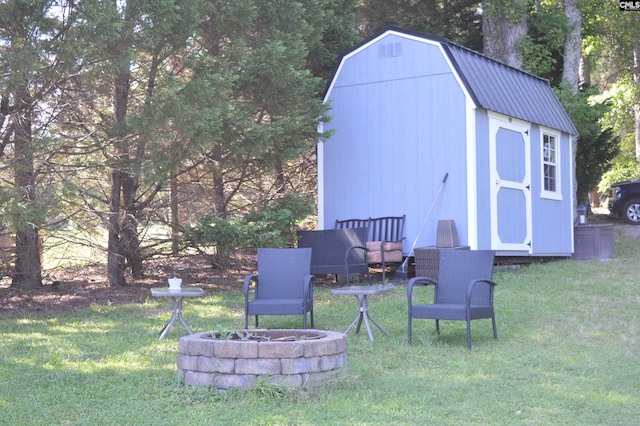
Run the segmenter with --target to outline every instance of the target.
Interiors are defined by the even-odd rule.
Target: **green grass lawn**
[[[433,424],[438,425],[640,425],[640,359],[638,347],[640,303],[639,280],[640,240],[617,236],[615,258],[609,261],[560,261],[495,272],[498,341],[493,341],[490,319],[472,322],[473,351],[467,351],[464,322],[442,322],[440,337],[436,336],[433,321],[414,320],[414,345],[407,346],[406,287],[370,299],[371,316],[389,332],[387,337],[374,328],[375,342],[369,342],[366,332],[349,335],[349,375],[312,391],[298,391],[263,385],[246,392],[188,388],[180,384],[175,365],[179,338],[186,331],[177,323],[164,341],[157,341],[157,332],[169,317],[169,301],[150,298],[142,305],[102,306],[62,315],[17,316],[0,319],[0,425],[226,425],[234,424],[297,425]],[[240,284],[237,291],[209,293],[203,298],[185,301],[184,316],[195,331],[213,331],[218,323],[228,329],[244,322]],[[315,293],[316,328],[343,331],[356,315],[356,298],[331,295],[329,287],[317,287]],[[261,326],[268,328],[301,328],[301,317],[261,317]]]

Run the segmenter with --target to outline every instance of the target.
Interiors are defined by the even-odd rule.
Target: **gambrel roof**
[[[476,107],[485,109],[568,133],[577,136],[578,131],[552,90],[549,81],[509,66],[451,42],[446,39],[393,26],[388,26],[380,33],[351,50],[346,56],[377,39],[390,34],[440,44],[447,57]]]

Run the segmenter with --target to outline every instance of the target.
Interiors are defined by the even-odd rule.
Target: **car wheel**
[[[624,214],[623,213],[623,218],[626,223],[633,225],[640,225],[640,199],[633,199],[625,203],[623,210]]]

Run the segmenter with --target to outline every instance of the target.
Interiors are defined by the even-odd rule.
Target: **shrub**
[[[243,216],[226,219],[215,213],[199,217],[195,223],[187,228],[186,237],[189,246],[193,247],[203,252],[205,248],[215,248],[211,262],[216,266],[225,266],[235,249],[255,249],[259,247],[291,247],[295,242],[295,231],[301,222],[313,212],[313,203],[296,194],[289,194],[273,201],[262,209],[258,211],[253,211]]]

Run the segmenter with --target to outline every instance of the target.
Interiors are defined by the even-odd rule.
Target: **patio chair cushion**
[[[382,253],[384,250],[384,262],[403,262],[402,245],[402,241],[391,242],[373,241],[366,242],[366,247],[368,250],[368,259],[369,263],[382,263]]]

